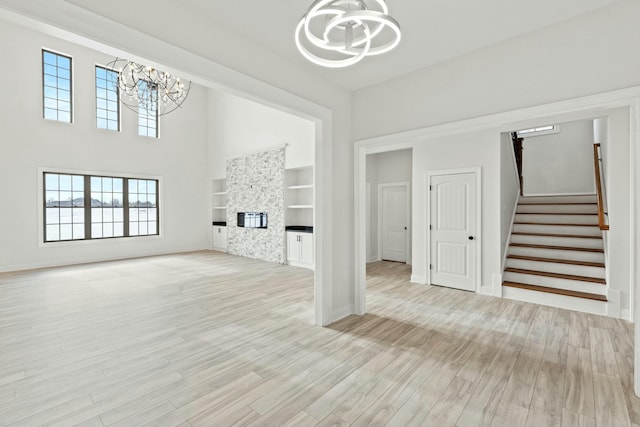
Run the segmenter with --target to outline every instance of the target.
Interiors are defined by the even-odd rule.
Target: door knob
[[[474,237],[473,236],[469,236],[468,239],[470,240],[474,240]]]

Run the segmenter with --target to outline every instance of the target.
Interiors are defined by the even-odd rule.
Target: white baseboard
[[[333,311],[331,317],[331,323],[335,322],[355,313],[355,308],[353,304],[350,304]]]
[[[421,284],[427,284],[427,281],[425,276],[419,275],[412,275],[410,279],[411,284],[412,283]]]
[[[291,266],[304,268],[312,270],[315,270],[315,266],[311,264],[301,263],[300,263],[293,261],[285,260],[286,264]]]
[[[65,261],[48,261],[29,263],[9,265],[0,266],[0,273],[21,271],[45,268],[50,268],[104,262],[142,258],[156,256],[176,254],[200,251],[206,251],[211,250],[209,246],[201,247],[181,248],[175,250],[147,251],[143,253],[132,255],[131,254],[113,257],[78,257]]]
[[[620,318],[624,320],[630,321],[630,310],[628,309],[621,309],[620,312]]]
[[[620,290],[614,289],[609,289],[607,293],[608,304],[607,305],[607,317],[620,318],[621,316],[621,294]]]
[[[381,258],[377,257],[373,257],[366,260],[368,261],[365,262],[370,263],[377,262],[381,261]]]

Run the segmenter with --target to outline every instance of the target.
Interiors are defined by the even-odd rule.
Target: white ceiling
[[[388,0],[391,15],[400,23],[403,33],[402,42],[395,50],[385,55],[366,58],[360,63],[348,69],[325,69],[307,62],[296,50],[293,33],[297,23],[313,0],[179,0],[99,0],[65,0],[68,2],[150,35],[204,55],[203,43],[226,43],[221,29],[299,66],[318,76],[349,90],[354,90],[379,83],[392,78],[457,57],[464,54],[571,18],[614,3],[619,0]]]

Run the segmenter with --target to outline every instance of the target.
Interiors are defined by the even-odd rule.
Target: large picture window
[[[72,119],[72,61],[70,57],[55,53],[46,50],[42,50],[43,84],[43,117],[46,119],[64,122],[71,123]]]
[[[44,172],[43,176],[44,210],[44,242],[50,242],[129,237],[159,234],[158,189],[158,180],[133,178]]]

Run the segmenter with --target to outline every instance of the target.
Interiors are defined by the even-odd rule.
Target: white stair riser
[[[544,224],[540,225],[536,224],[513,224],[513,232],[539,233],[558,234],[584,235],[600,237],[603,235],[598,226],[570,226],[552,225]]]
[[[504,286],[502,290],[503,297],[516,300],[565,309],[589,313],[603,315],[607,315],[607,303],[605,302],[566,296],[534,291]]]
[[[582,205],[577,204],[575,205],[566,204],[568,205],[555,204],[551,205],[539,204],[519,204],[516,213],[586,213],[597,214],[597,205],[588,204]]]
[[[510,272],[505,272],[503,278],[504,281],[535,285],[561,289],[604,295],[606,294],[606,286],[602,284],[573,280],[527,274]]]
[[[508,258],[506,266],[521,269],[549,272],[553,273],[575,275],[600,278],[605,279],[605,269],[602,267],[597,267],[568,264],[527,260]]]
[[[536,203],[597,203],[596,195],[577,195],[575,196],[524,196],[519,198],[519,204]]]
[[[566,260],[570,260],[590,262],[597,262],[604,263],[604,254],[601,252],[587,252],[581,251],[559,250],[532,248],[512,246],[509,249],[509,254],[528,256],[535,257],[554,258]]]
[[[525,235],[512,234],[511,239],[511,243],[519,243],[540,245],[573,247],[582,248],[603,249],[603,242],[601,238],[582,238],[560,237]]]
[[[594,225],[598,224],[597,215],[565,215],[543,214],[515,214],[515,222],[538,223],[548,223],[571,224],[589,224]]]

